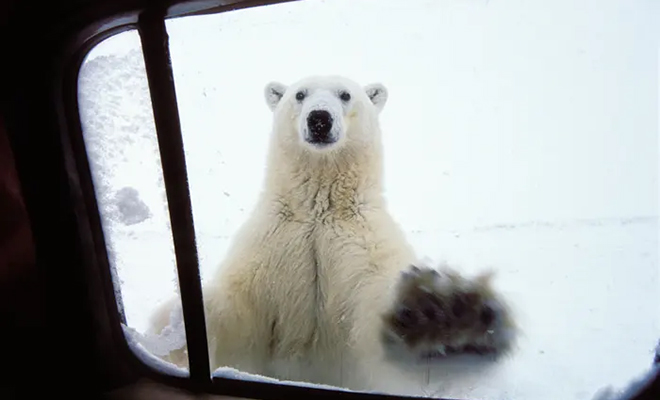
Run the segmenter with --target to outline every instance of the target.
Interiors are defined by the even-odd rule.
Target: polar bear
[[[274,114],[264,188],[251,215],[239,230],[217,274],[203,288],[211,368],[226,366],[275,378],[333,385],[355,389],[378,390],[380,377],[374,375],[374,366],[388,364],[406,371],[419,361],[465,353],[500,355],[510,351],[517,331],[508,307],[492,287],[489,273],[470,279],[447,267],[435,268],[420,264],[399,226],[389,214],[383,194],[381,132],[378,117],[388,98],[388,90],[381,84],[360,85],[344,76],[313,76],[289,86],[272,81],[265,88],[265,101]],[[158,333],[168,324],[172,301],[156,313],[152,330]],[[180,365],[186,365],[185,348],[165,358]]]

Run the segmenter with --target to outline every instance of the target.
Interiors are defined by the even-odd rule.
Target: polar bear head
[[[271,82],[265,86],[265,100],[274,114],[274,138],[291,157],[303,153],[317,155],[321,157],[329,154],[336,155],[352,150],[363,149],[375,144],[380,144],[380,133],[378,123],[378,115],[385,105],[388,95],[387,89],[380,83],[371,84],[364,87],[349,79],[337,76],[316,76],[306,78],[288,86],[278,82]]]

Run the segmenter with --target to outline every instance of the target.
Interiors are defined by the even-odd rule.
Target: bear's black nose
[[[307,123],[311,136],[310,134],[312,140],[318,142],[326,142],[329,138],[329,134],[332,128],[333,121],[332,117],[328,111],[322,110],[315,110],[310,112],[307,118]]]

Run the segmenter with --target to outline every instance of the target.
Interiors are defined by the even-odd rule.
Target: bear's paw
[[[411,265],[407,270],[403,271],[397,289],[396,299],[390,310],[383,316],[384,326],[384,338],[387,346],[402,347],[422,358],[442,358],[452,355],[469,353],[496,357],[509,351],[513,343],[516,330],[509,310],[501,298],[490,287],[490,275],[483,275],[473,279],[468,279],[447,268],[438,270],[431,268]]]

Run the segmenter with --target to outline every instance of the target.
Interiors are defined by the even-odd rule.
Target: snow
[[[459,365],[435,369],[404,383],[392,379],[392,391],[469,399],[588,399],[605,386],[624,387],[649,369],[660,334],[660,290],[658,210],[658,152],[660,3],[648,0],[555,0],[407,0],[309,0],[215,15],[167,21],[187,161],[202,278],[209,276],[223,258],[233,233],[247,217],[261,188],[271,117],[262,95],[264,85],[273,79],[288,83],[310,74],[343,74],[363,83],[383,82],[391,94],[381,118],[384,133],[386,194],[390,209],[421,256],[444,260],[472,275],[486,267],[497,271],[496,285],[511,299],[524,332],[515,357],[481,369]],[[92,50],[80,72],[80,110],[111,262],[120,286],[128,325],[143,348],[157,346],[145,336],[150,312],[178,290],[168,213],[139,38],[134,30],[111,37]]]
[[[116,192],[115,198],[114,200],[117,207],[119,221],[127,225],[131,225],[142,222],[150,217],[150,211],[148,207],[139,197],[139,193],[135,188],[129,187],[125,187]]]
[[[315,384],[305,382],[291,381],[284,381],[269,377],[247,373],[233,368],[225,367],[221,367],[213,372],[213,377],[216,378],[237,379],[246,380],[257,382],[274,383],[281,385],[291,385],[315,388],[323,389],[336,390],[347,392],[352,392],[344,388],[334,386]]]
[[[159,350],[154,351],[159,345],[152,342],[148,339],[145,339],[144,335],[126,325],[122,325],[125,337],[129,347],[133,352],[141,361],[162,373],[179,377],[189,377],[190,375],[188,370],[177,366],[168,362],[164,361],[158,357],[159,353]],[[153,344],[153,346],[145,346],[145,343]]]

